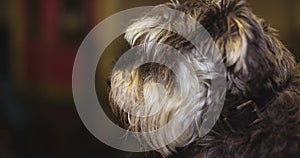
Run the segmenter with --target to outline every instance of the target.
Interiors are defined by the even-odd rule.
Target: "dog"
[[[139,46],[138,53],[147,55],[154,52],[153,56],[148,58],[159,58],[167,48],[163,48],[163,43],[179,51],[193,69],[194,75],[190,74],[189,67],[181,63],[173,70],[169,66],[153,62],[145,63],[134,69],[118,68],[110,76],[109,100],[112,110],[121,121],[124,128],[129,131],[140,132],[146,132],[156,130],[162,127],[172,120],[169,132],[158,135],[144,135],[147,144],[154,148],[160,157],[193,157],[200,152],[206,158],[224,157],[251,158],[256,157],[267,158],[300,157],[300,66],[296,61],[294,56],[278,39],[277,31],[253,13],[244,0],[188,0],[183,2],[173,1],[160,5],[183,13],[203,26],[212,38],[218,50],[210,60],[204,61],[195,45],[178,33],[183,33],[197,38],[198,34],[194,34],[193,23],[179,15],[171,21],[166,9],[158,13],[148,14],[134,21],[126,32],[125,37],[132,47]],[[221,113],[212,129],[202,137],[200,133],[200,124],[204,122],[204,114],[214,101],[224,97],[224,104]],[[210,89],[212,82],[222,76],[222,72],[218,66],[221,62],[224,66],[224,73],[226,93],[213,93]],[[152,107],[144,112],[148,113],[159,108],[158,112],[150,117],[140,117],[131,114],[128,110],[146,105]],[[175,134],[179,128],[185,128],[184,132],[176,140],[166,143],[165,136]],[[177,27],[176,33],[158,26]],[[209,49],[210,45],[199,45],[200,49],[205,50]],[[217,73],[213,76],[207,67]],[[181,76],[175,75],[180,72]]]

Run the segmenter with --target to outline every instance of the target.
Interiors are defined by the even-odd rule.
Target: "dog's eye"
[[[107,81],[106,81],[108,86],[111,86],[111,79],[107,79]]]

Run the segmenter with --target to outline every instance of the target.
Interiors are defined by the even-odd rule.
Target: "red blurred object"
[[[92,15],[93,11],[90,10],[93,3],[80,0],[70,1],[72,0],[28,0],[25,6],[26,18],[27,16],[25,27],[26,25],[28,31],[26,36],[27,38],[25,57],[25,71],[26,69],[25,77],[26,83],[29,83],[33,86],[52,87],[50,86],[70,88],[71,86],[72,69],[74,60],[79,46],[85,35],[92,20]]]

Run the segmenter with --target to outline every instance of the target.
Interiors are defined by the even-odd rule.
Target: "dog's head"
[[[125,127],[129,130],[137,132],[147,132],[159,129],[171,121],[170,131],[157,135],[145,135],[148,144],[159,151],[164,157],[176,151],[176,147],[184,147],[193,142],[199,137],[199,125],[203,120],[202,115],[218,98],[222,98],[226,93],[211,94],[211,83],[223,75],[218,64],[225,64],[226,85],[227,89],[225,105],[233,101],[238,101],[242,102],[249,99],[255,99],[261,97],[258,92],[265,92],[269,90],[278,91],[286,84],[295,65],[294,57],[277,38],[276,31],[270,27],[261,19],[255,16],[243,0],[188,0],[181,4],[177,1],[160,5],[181,12],[187,16],[173,16],[166,10],[161,10],[157,13],[150,13],[138,19],[128,28],[125,37],[132,47],[141,46],[137,51],[137,56],[144,54],[143,61],[160,61],[170,57],[171,49],[177,49],[184,58],[185,62],[174,60],[168,64],[161,64],[157,62],[150,62],[143,64],[136,68],[125,66],[115,69],[111,76],[110,101],[113,110],[122,121]],[[195,20],[205,28],[212,38],[213,42],[196,46],[180,33],[197,39],[197,28],[193,20]],[[168,135],[177,135],[181,128],[185,129],[179,138],[170,143],[165,142]],[[140,107],[148,107],[136,112],[140,114],[154,114],[148,117],[132,115],[130,110]],[[205,60],[202,54],[212,55],[211,60]],[[173,27],[177,28],[176,32],[170,31]],[[213,46],[217,47],[218,51],[214,51]],[[162,147],[163,143],[167,146]]]

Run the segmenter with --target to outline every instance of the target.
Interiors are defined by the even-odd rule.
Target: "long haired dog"
[[[208,32],[214,41],[219,53],[213,55],[212,59],[206,61],[196,48],[186,37],[182,37],[180,33],[198,37],[193,31],[194,24],[182,16],[178,16],[170,21],[166,10],[162,10],[156,14],[151,13],[137,20],[128,28],[125,37],[132,47],[139,45],[138,54],[153,54],[150,58],[160,58],[168,48],[163,48],[162,43],[180,51],[195,73],[191,75],[189,66],[179,62],[175,63],[174,70],[163,64],[152,62],[141,65],[134,69],[118,68],[112,74],[109,94],[111,107],[115,113],[120,119],[127,130],[137,132],[148,132],[161,128],[172,120],[169,131],[158,135],[144,135],[145,141],[163,157],[175,156],[182,157],[191,157],[200,152],[206,157],[295,157],[300,156],[300,121],[299,117],[300,97],[300,68],[296,63],[294,57],[278,39],[276,30],[272,28],[261,19],[255,16],[243,0],[189,0],[181,3],[174,1],[161,5],[182,12],[202,25]],[[210,132],[204,136],[200,135],[200,124],[204,121],[203,114],[217,100],[224,96],[224,106],[218,120]],[[218,79],[219,63],[225,64],[225,77],[226,93],[213,93],[210,89],[212,80]],[[132,115],[128,109],[144,106],[149,107],[144,109],[144,114],[156,111],[154,115],[147,117]],[[169,135],[175,135],[182,128],[186,129],[178,138],[171,142],[167,142],[165,138]],[[199,46],[202,52],[211,53],[211,44],[203,44]],[[177,34],[160,26],[167,28],[176,27]]]

